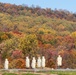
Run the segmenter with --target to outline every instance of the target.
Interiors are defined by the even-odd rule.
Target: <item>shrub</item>
[[[0,69],[4,68],[3,67],[3,65],[0,65]]]
[[[12,63],[11,61],[9,67],[10,68],[22,69],[25,68],[25,63],[24,59],[20,58],[21,59],[13,59]]]

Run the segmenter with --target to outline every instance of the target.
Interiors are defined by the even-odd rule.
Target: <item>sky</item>
[[[58,9],[67,10],[73,13],[76,13],[76,0],[0,0],[0,2],[5,3],[7,3],[19,5],[23,5],[24,4],[30,7],[30,6],[34,5],[35,6],[40,6],[42,8],[50,8],[54,10],[54,9]]]

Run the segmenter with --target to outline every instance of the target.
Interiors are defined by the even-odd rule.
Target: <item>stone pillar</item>
[[[41,66],[41,59],[42,58],[38,57],[37,62],[37,67],[40,68]]]
[[[42,68],[46,67],[45,66],[45,58],[46,57],[42,56]]]
[[[59,55],[58,54],[57,61],[57,66],[60,67],[62,66],[62,57]]]
[[[33,57],[31,65],[31,66],[34,70],[36,67],[36,62],[35,57]]]
[[[30,60],[28,56],[26,58],[26,68],[30,68]]]
[[[9,63],[8,59],[5,59],[4,68],[7,69],[9,68]]]

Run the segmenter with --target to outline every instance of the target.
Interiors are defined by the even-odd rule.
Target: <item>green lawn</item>
[[[76,72],[74,71],[52,71],[48,72],[40,72],[43,73],[46,75],[56,74],[59,75],[76,75]],[[21,75],[42,75],[40,74],[28,73],[20,73],[20,74]],[[19,75],[19,74],[13,73],[6,73],[6,72],[1,75]]]
[[[20,74],[12,73],[4,73],[1,75],[18,75]],[[27,73],[23,73],[21,74],[19,75],[39,75],[39,74]]]
[[[76,75],[76,72],[74,71],[51,71],[50,74],[54,74],[61,75]]]
[[[24,74],[26,73],[22,74],[23,75],[40,75],[38,74],[28,73]]]
[[[18,74],[12,73],[4,73],[1,75],[16,75]]]

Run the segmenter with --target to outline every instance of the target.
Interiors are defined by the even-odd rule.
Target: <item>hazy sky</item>
[[[0,2],[7,3],[15,4],[20,5],[24,4],[29,6],[33,5],[36,6],[40,6],[42,8],[48,8],[55,9],[55,8],[59,9],[63,9],[64,10],[65,9],[71,12],[74,12],[75,14],[76,10],[76,0],[0,0]]]

